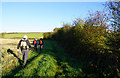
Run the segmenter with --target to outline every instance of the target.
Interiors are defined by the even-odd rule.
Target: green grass
[[[16,68],[12,70],[8,73],[7,73],[3,76],[50,76],[59,77],[63,76],[67,77],[68,76],[72,77],[73,76],[77,76],[84,77],[85,75],[83,71],[82,70],[83,66],[75,59],[71,58],[69,55],[64,53],[64,49],[59,46],[58,45],[56,42],[52,41],[45,40],[44,43],[43,49],[40,53],[40,51],[35,52],[31,49],[28,56],[28,59],[26,67],[24,68],[19,64]],[[39,48],[38,49],[39,51]]]
[[[29,39],[30,38],[37,38],[38,39],[43,38],[43,33],[4,33],[2,36],[2,38],[9,38],[7,39],[12,38],[23,38],[24,35],[27,35]]]

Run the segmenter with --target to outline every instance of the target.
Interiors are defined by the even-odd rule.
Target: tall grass
[[[37,52],[33,51],[33,49],[31,49],[30,53],[29,51],[28,59],[26,67],[23,68],[19,65],[13,70],[5,75],[3,76],[35,76],[33,77],[38,76],[50,76],[59,77],[64,76],[66,77],[71,76],[69,77],[73,76],[78,77],[76,76],[84,77],[85,75],[83,71],[82,70],[83,66],[74,59],[72,57],[71,59],[69,55],[64,53],[64,49],[59,46],[58,45],[56,42],[52,41],[44,40],[44,44],[43,49],[42,51],[39,51],[39,47]]]

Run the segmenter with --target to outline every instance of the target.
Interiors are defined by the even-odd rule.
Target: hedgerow
[[[92,26],[94,25],[80,19],[78,19],[74,21],[72,25],[69,25],[67,24],[60,28],[55,28],[53,33],[52,31],[52,36],[50,33],[50,37],[48,36],[49,39],[54,40],[55,40],[61,44],[65,49],[67,53],[71,54],[71,57],[73,57],[77,58],[79,62],[83,63],[85,67],[84,71],[87,75],[87,77],[92,76],[90,75],[97,77],[120,77],[120,63],[119,65],[120,59],[120,47],[119,49],[120,41],[120,34],[115,32],[110,34],[106,33],[106,29],[107,29],[106,23],[103,23],[103,20],[102,23],[100,26]],[[114,37],[109,35],[113,34],[114,36]],[[118,35],[115,35],[116,34]]]

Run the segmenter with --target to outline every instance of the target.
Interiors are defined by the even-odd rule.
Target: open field
[[[17,55],[18,55],[17,50],[17,44],[18,44],[20,39],[0,39],[0,46],[1,50],[0,48],[2,56],[1,57],[2,67],[1,65],[2,69],[2,74],[8,73],[9,72],[13,69],[14,69],[19,65],[21,64],[18,63],[18,59],[14,56]],[[20,52],[19,51],[20,59],[22,59],[22,53]],[[13,54],[9,52],[11,52],[12,50]],[[32,42],[31,39],[30,42]]]
[[[2,66],[2,73],[10,72],[10,70],[11,70],[17,66],[18,65],[20,64],[17,64],[17,60],[14,56],[14,55],[8,52],[9,49],[14,51],[14,52],[17,56],[17,44],[19,41],[19,39],[0,39],[1,44],[0,42],[2,56],[1,58]],[[21,56],[21,53],[20,54]],[[9,69],[9,67],[10,67],[10,68]]]
[[[29,39],[33,38],[31,39],[36,38],[38,39],[43,38],[43,33],[2,33],[1,36],[1,38],[12,39],[16,39],[23,38],[24,35],[27,35]]]

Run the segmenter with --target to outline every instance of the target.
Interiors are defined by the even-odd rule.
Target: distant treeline
[[[72,25],[66,24],[62,27],[60,28],[56,28],[55,27],[54,32],[44,33],[44,37],[45,39],[49,39],[57,41],[61,46],[63,46],[66,51],[65,52],[69,53],[71,56],[79,60],[77,61],[80,62],[83,64],[84,68],[84,72],[85,72],[87,77],[91,76],[95,78],[99,77],[102,78],[116,77],[120,77],[120,32],[114,32],[108,33],[106,32],[107,26],[107,25],[104,19],[102,18],[97,18],[101,16],[100,15],[99,13],[96,18],[94,17],[96,21],[91,21],[87,19],[86,21],[81,20],[83,19],[78,19],[74,21]],[[97,20],[101,20],[100,19],[102,20],[98,22],[99,24],[99,26],[94,26],[94,24]],[[90,19],[92,19],[91,15],[89,18]]]

